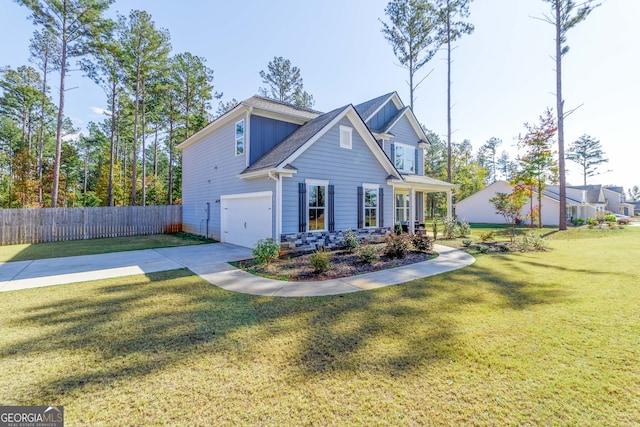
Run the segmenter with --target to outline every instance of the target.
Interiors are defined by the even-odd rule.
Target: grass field
[[[242,295],[215,288],[186,270],[0,294],[0,403],[4,405],[65,405],[66,425],[336,425],[519,425],[628,426],[640,424],[640,234],[640,227],[630,227],[605,234],[553,233],[550,252],[479,255],[475,264],[464,269],[392,287],[334,297],[310,298],[273,298]]]
[[[100,239],[81,240],[34,244],[27,244],[0,246],[0,262],[30,260],[83,255],[98,254],[114,252],[189,245],[214,242],[214,241],[185,233],[175,233],[173,234],[166,234]]]

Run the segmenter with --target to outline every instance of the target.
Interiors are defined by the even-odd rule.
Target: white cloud
[[[112,113],[108,110],[98,107],[90,107],[91,110],[93,114],[99,115],[102,116],[110,116],[111,114]]]

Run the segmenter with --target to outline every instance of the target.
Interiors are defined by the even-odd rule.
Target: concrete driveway
[[[233,267],[227,262],[251,258],[251,249],[223,243],[212,244],[154,249],[39,260],[0,263],[0,292],[73,283],[132,275],[187,268],[212,284],[231,291],[255,295],[274,296],[318,296],[342,294],[393,285],[461,268],[473,263],[475,259],[465,252],[436,244],[434,248],[439,254],[438,258],[414,264],[356,276],[323,281],[295,282],[278,281],[256,276]]]

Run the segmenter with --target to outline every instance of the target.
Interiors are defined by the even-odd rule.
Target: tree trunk
[[[564,120],[562,90],[562,74],[561,70],[562,62],[561,16],[561,0],[555,0],[556,36],[556,89],[558,125],[558,155],[559,177],[559,230],[567,230],[566,207],[566,186],[565,165],[564,142]]]
[[[38,152],[38,202],[40,207],[43,207],[43,157],[44,139],[45,117],[46,96],[48,59],[48,54],[44,57],[43,70],[43,80],[41,104],[39,137]]]
[[[116,128],[116,105],[117,87],[117,83],[115,78],[112,83],[111,109],[112,113],[111,118],[110,152],[109,159],[109,170],[108,193],[108,197],[107,206],[113,206],[113,190],[114,168],[114,151]]]
[[[136,84],[135,95],[134,118],[132,149],[132,166],[131,189],[131,206],[136,206],[137,163],[137,142],[138,126],[139,104],[140,82],[140,67],[138,63],[136,70]]]
[[[67,49],[67,41],[66,14],[63,18],[61,55],[60,74],[59,101],[56,130],[56,145],[54,162],[53,167],[53,175],[52,196],[51,207],[57,207],[59,186],[62,137],[62,130],[64,114],[65,75],[66,73]]]
[[[452,181],[452,152],[451,129],[451,40],[450,13],[449,1],[447,1],[447,14],[446,18],[447,38],[447,154],[447,180],[450,184]]]
[[[168,204],[172,206],[173,192],[173,117],[172,119],[173,113],[173,104],[170,108],[169,129],[169,139],[168,143],[169,155],[169,167],[168,190]]]
[[[142,167],[142,180],[141,184],[142,196],[142,206],[146,206],[146,161],[145,157],[146,145],[146,125],[145,121],[146,117],[145,112],[145,99],[146,95],[145,90],[145,83],[143,80],[142,85],[142,101],[141,124],[141,129],[142,143],[141,147],[142,161],[141,165]]]

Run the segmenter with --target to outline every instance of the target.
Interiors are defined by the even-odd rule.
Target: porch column
[[[411,187],[410,189],[409,202],[410,200],[409,213],[409,221],[408,228],[409,234],[413,235],[415,232],[415,191],[413,187]]]
[[[447,191],[447,217],[449,220],[452,219],[452,191],[453,190],[449,189]]]

